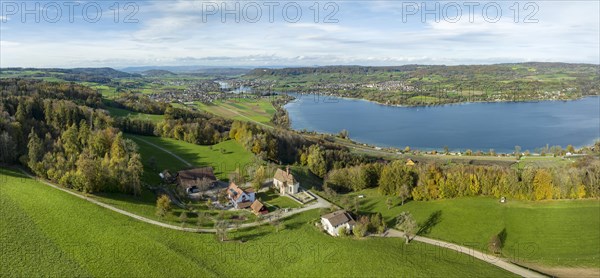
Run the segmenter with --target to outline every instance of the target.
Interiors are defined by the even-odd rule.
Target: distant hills
[[[120,69],[120,70],[131,73],[143,73],[151,71],[158,71],[169,72],[177,74],[208,75],[240,75],[245,74],[251,71],[255,67],[225,67],[203,66],[141,66],[139,67],[128,67]]]
[[[509,69],[518,68],[522,69],[529,68],[534,69],[538,72],[556,71],[562,69],[571,72],[588,72],[600,69],[600,65],[588,64],[562,63],[529,62],[525,63],[511,63],[483,65],[457,65],[453,66],[439,65],[420,65],[416,64],[396,66],[371,66],[349,65],[309,67],[266,68],[256,68],[249,72],[246,76],[266,76],[270,75],[283,76],[290,76],[306,74],[369,74],[382,73],[417,72],[424,73],[428,72],[433,73],[447,72],[447,75],[465,73],[484,72],[488,73],[495,70],[502,71]]]
[[[0,69],[0,77],[19,77],[42,78],[53,78],[67,81],[80,82],[84,82],[109,83],[114,78],[132,78],[141,77],[140,74],[129,73],[106,67],[102,68],[75,68],[71,69],[55,68],[19,68],[16,67],[12,68],[4,68]]]

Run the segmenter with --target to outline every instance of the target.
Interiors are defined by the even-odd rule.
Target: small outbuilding
[[[260,202],[261,201],[256,200],[252,203],[251,208],[252,212],[256,215],[267,214],[268,212],[267,208]]]

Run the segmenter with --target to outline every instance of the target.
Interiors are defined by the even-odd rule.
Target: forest
[[[402,161],[398,160],[388,163],[374,163],[330,170],[325,176],[324,186],[326,191],[342,192],[359,191],[368,188],[377,187],[379,192],[384,195],[400,197],[402,201],[410,199],[417,200],[434,200],[470,196],[481,196],[508,197],[525,200],[568,199],[594,198],[600,196],[600,161],[592,158],[585,158],[567,166],[558,166],[550,168],[528,167],[521,169],[504,166],[484,166],[459,164],[439,165],[435,163],[411,165],[407,165]],[[315,164],[309,160],[308,165],[312,172],[323,173],[315,170]]]
[[[140,179],[143,169],[140,156],[135,143],[123,137],[122,132],[113,127],[113,120],[103,109],[95,109],[94,106],[101,106],[101,102],[92,101],[100,99],[100,95],[81,86],[71,84],[16,80],[2,80],[2,101],[0,107],[0,162],[9,164],[18,162],[28,167],[38,176],[84,192],[99,192],[106,191],[139,194],[141,189]]]

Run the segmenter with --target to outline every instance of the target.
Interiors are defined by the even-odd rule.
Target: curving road
[[[456,251],[457,252],[463,253],[513,273],[522,277],[535,278],[548,277],[541,274],[511,263],[495,256],[478,251],[472,248],[434,239],[419,236],[415,236],[412,240]],[[406,238],[403,232],[393,229],[389,229],[383,237],[395,237]]]

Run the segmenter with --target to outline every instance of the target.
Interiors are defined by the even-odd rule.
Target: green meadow
[[[403,211],[410,211],[423,228],[421,235],[464,245],[471,245],[478,249],[487,250],[487,245],[491,237],[505,230],[505,240],[502,255],[507,258],[518,263],[521,262],[536,263],[553,266],[586,267],[600,267],[600,202],[596,200],[578,200],[528,201],[508,200],[506,204],[501,204],[498,199],[485,197],[462,198],[447,200],[425,201],[410,201],[401,206],[398,198],[394,199],[394,206],[388,210],[386,203],[387,197],[382,196],[373,188],[349,195],[352,199],[362,194],[360,209],[362,213],[381,212],[388,223],[393,224],[395,217]],[[339,196],[335,201],[339,202]]]
[[[155,123],[157,123],[163,120],[164,119],[164,115],[158,115],[141,113],[113,107],[107,107],[106,110],[114,117],[124,117],[133,119],[146,120],[151,121]]]
[[[275,109],[269,99],[257,99],[237,98],[235,99],[219,100],[209,104],[201,103],[196,104],[199,109],[228,119],[243,121],[249,121],[269,124],[272,118],[275,113]]]
[[[254,157],[252,153],[244,149],[243,146],[234,140],[230,140],[209,146],[193,144],[173,139],[157,137],[132,135],[128,134],[125,136],[131,139],[138,144],[140,153],[144,164],[149,165],[151,158],[155,158],[156,170],[145,166],[145,174],[157,178],[159,172],[165,169],[175,171],[190,167],[166,152],[147,143],[148,142],[167,150],[175,154],[193,165],[193,167],[202,167],[209,166],[213,167],[216,177],[222,180],[227,180],[229,174],[238,168],[242,169],[254,161]]]
[[[505,277],[511,274],[465,255],[414,242],[408,245],[404,244],[402,239],[392,238],[384,239],[378,238],[358,240],[350,238],[333,238],[321,232],[310,223],[318,219],[318,212],[314,210],[291,217],[284,221],[285,228],[277,232],[269,225],[228,233],[229,240],[223,243],[216,241],[214,235],[181,232],[153,226],[110,211],[45,185],[11,170],[0,169],[0,206],[3,216],[0,222],[0,277],[76,276],[97,277],[202,277],[261,276],[346,277],[350,273],[354,276],[395,276],[424,277],[439,276],[441,272],[448,277]]]

